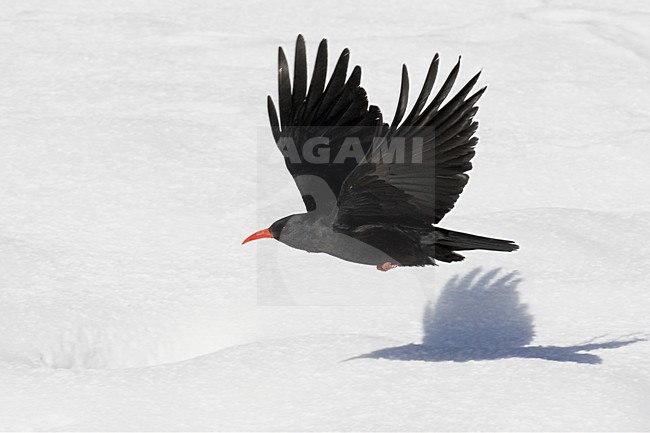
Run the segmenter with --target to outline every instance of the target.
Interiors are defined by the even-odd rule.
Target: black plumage
[[[352,262],[376,265],[381,271],[397,266],[420,266],[434,264],[436,260],[450,262],[464,259],[457,251],[480,249],[511,252],[519,247],[512,242],[461,233],[434,227],[454,205],[465,186],[478,139],[474,135],[479,124],[473,119],[478,109],[476,104],[486,87],[472,93],[481,72],[470,79],[454,96],[447,100],[460,70],[460,58],[433,98],[429,101],[439,71],[439,55],[434,56],[418,98],[407,115],[409,87],[408,69],[403,65],[400,94],[394,117],[390,125],[384,122],[379,108],[368,104],[366,92],[360,85],[361,69],[356,65],[348,78],[349,50],[344,49],[327,81],[327,40],[322,40],[319,46],[310,83],[307,89],[307,64],[304,38],[297,36],[292,87],[288,62],[281,47],[278,53],[278,75],[279,111],[275,107],[272,98],[268,96],[268,110],[272,133],[302,196],[307,212],[286,217],[249,237],[245,242],[263,237],[273,237],[290,246],[312,252],[324,252]]]

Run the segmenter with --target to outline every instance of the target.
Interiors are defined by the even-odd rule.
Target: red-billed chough
[[[459,72],[460,59],[427,105],[438,71],[439,55],[434,56],[422,89],[409,114],[405,117],[408,100],[409,82],[407,68],[403,66],[400,96],[392,123],[386,124],[378,107],[368,104],[366,92],[360,85],[361,68],[357,65],[347,77],[349,50],[343,51],[327,83],[327,43],[325,39],[320,43],[310,84],[307,86],[307,65],[304,38],[297,36],[292,88],[287,58],[279,47],[279,117],[272,99],[268,96],[268,110],[273,135],[302,196],[307,212],[285,217],[248,237],[243,243],[262,238],[274,238],[292,247],[310,252],[322,252],[351,262],[372,265],[383,271],[399,266],[417,266],[434,265],[435,261],[452,262],[464,259],[457,251],[471,250],[514,251],[519,247],[511,241],[483,237],[434,227],[453,207],[467,182],[478,138],[473,136],[479,124],[473,120],[478,108],[475,104],[485,91],[485,87],[469,95],[478,80],[480,72],[445,103]]]

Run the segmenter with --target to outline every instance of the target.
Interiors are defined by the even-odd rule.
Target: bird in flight
[[[385,123],[378,107],[369,105],[366,92],[360,85],[361,69],[356,65],[348,77],[349,49],[343,50],[328,81],[327,76],[327,42],[324,38],[319,45],[309,87],[304,37],[299,35],[296,43],[292,84],[287,59],[281,46],[278,53],[278,111],[269,95],[268,112],[273,136],[306,206],[306,212],[285,217],[246,238],[243,243],[264,238],[273,238],[291,247],[310,252],[326,253],[347,261],[374,266],[382,272],[401,266],[418,266],[435,265],[436,261],[455,262],[465,259],[458,251],[481,250],[510,252],[519,249],[514,242],[447,230],[436,226],[453,207],[468,181],[468,175],[478,139],[474,135],[478,125],[473,119],[478,109],[476,104],[486,87],[470,94],[479,77],[480,71],[452,97],[448,98],[460,70],[460,59],[439,88],[433,99],[428,102],[438,74],[439,55],[434,56],[418,98],[407,116],[409,81],[407,67],[403,65],[400,95],[391,125]]]

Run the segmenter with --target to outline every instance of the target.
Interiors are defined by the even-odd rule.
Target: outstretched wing
[[[349,49],[344,49],[327,84],[327,42],[324,38],[319,46],[310,85],[307,90],[307,64],[304,38],[299,34],[296,43],[294,71],[292,88],[287,59],[280,46],[278,58],[279,119],[272,97],[268,96],[268,112],[274,139],[285,158],[286,166],[296,182],[308,211],[320,210],[326,211],[334,206],[344,180],[363,158],[370,148],[374,134],[383,126],[381,114],[376,106],[369,107],[365,90],[360,86],[361,70],[357,65],[348,78]]]
[[[429,104],[427,105],[438,71],[439,57],[436,53],[432,61],[422,89],[410,113],[402,123],[408,103],[409,80],[406,65],[402,71],[402,80],[400,96],[394,120],[381,141],[375,143],[363,162],[347,177],[338,200],[338,212],[336,224],[342,228],[371,223],[394,223],[422,226],[438,223],[453,207],[469,178],[466,172],[472,168],[471,162],[478,139],[474,136],[478,123],[473,120],[478,108],[475,104],[485,91],[485,87],[469,96],[479,77],[480,72],[443,105],[455,82],[460,68],[460,59]]]

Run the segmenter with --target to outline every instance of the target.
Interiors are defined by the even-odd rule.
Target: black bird
[[[417,266],[434,265],[436,261],[453,262],[465,259],[457,251],[471,250],[514,251],[519,247],[511,241],[483,237],[434,227],[452,208],[468,181],[468,175],[478,139],[474,136],[478,123],[473,119],[478,109],[475,104],[485,91],[485,87],[469,95],[479,78],[480,72],[445,103],[459,72],[460,59],[427,106],[438,73],[439,55],[434,56],[421,91],[409,114],[404,118],[408,102],[409,82],[407,68],[403,66],[400,96],[392,123],[386,124],[378,107],[368,104],[366,92],[360,85],[361,69],[357,65],[348,78],[349,49],[343,50],[327,83],[327,42],[324,38],[319,45],[311,81],[307,87],[307,65],[304,38],[299,34],[296,45],[292,88],[287,58],[279,47],[279,118],[272,98],[268,96],[268,111],[273,135],[302,196],[307,212],[285,217],[248,237],[243,243],[262,238],[274,238],[292,247],[310,252],[322,252],[351,262],[374,265],[383,272],[398,266]]]

